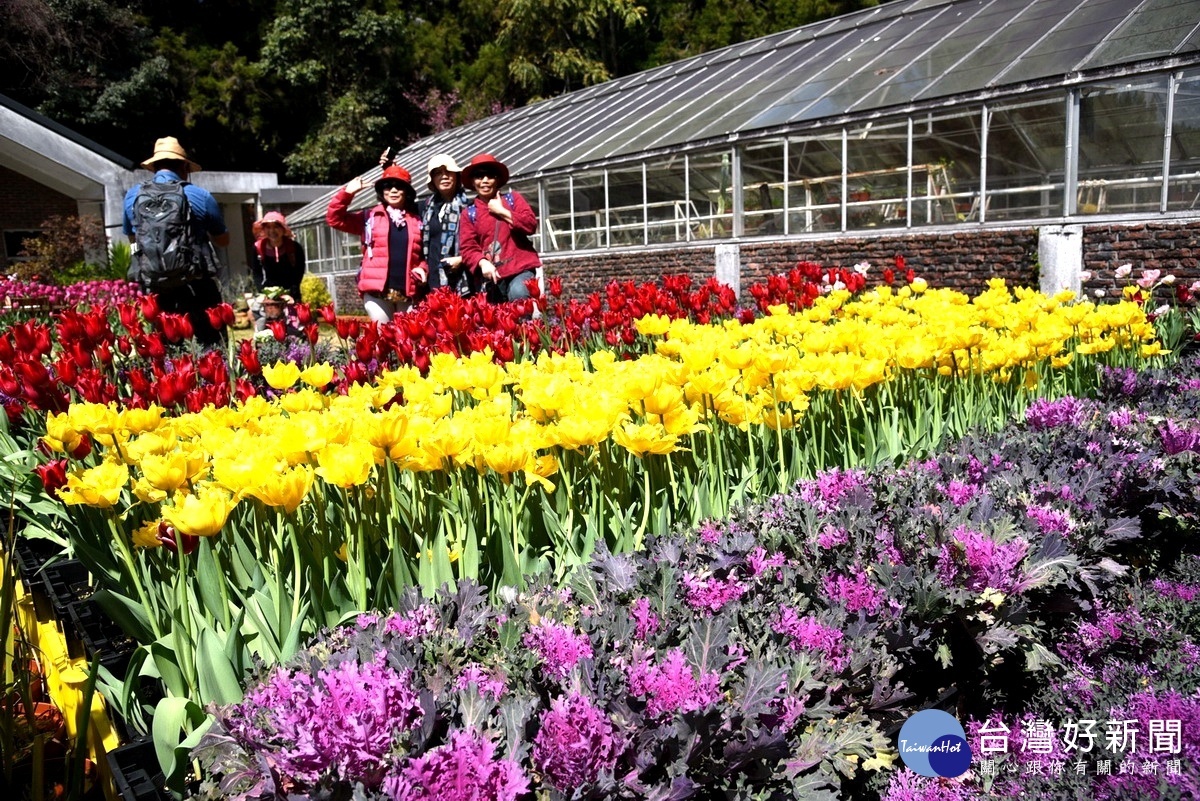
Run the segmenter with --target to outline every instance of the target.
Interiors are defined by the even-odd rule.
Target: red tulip
[[[309,326],[313,321],[313,314],[309,305],[303,303],[299,303],[294,306],[298,322],[302,326]]]
[[[238,353],[238,358],[242,365],[249,374],[253,375],[257,375],[261,374],[261,365],[259,359],[257,350],[252,340],[246,339],[239,344]]]
[[[319,313],[324,322],[327,324],[333,325],[337,320],[337,316],[333,304],[330,303],[320,309]]]
[[[188,555],[194,552],[198,546],[199,538],[193,535],[177,533],[174,527],[163,521],[159,525],[157,538],[162,545],[173,553],[177,553],[181,547],[184,554]]]
[[[142,316],[147,320],[153,323],[157,321],[161,312],[156,295],[145,295],[140,300],[140,304]]]
[[[43,487],[52,497],[59,498],[58,491],[67,484],[67,471],[68,463],[65,458],[60,458],[49,463],[36,465],[34,469],[42,483]]]
[[[267,325],[274,337],[279,342],[283,342],[286,337],[286,328],[285,323],[281,320],[267,320]]]

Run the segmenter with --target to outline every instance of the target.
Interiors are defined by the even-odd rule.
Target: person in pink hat
[[[529,298],[530,294],[526,281],[535,280],[541,262],[529,239],[537,230],[538,220],[527,201],[516,191],[501,192],[509,177],[508,168],[491,154],[483,153],[474,157],[462,172],[462,182],[477,193],[473,203],[461,212],[459,228],[460,253],[467,268],[478,272],[484,281],[489,300],[493,302],[517,301]]]
[[[269,211],[251,227],[254,235],[254,256],[251,272],[255,285],[260,292],[267,287],[281,287],[296,303],[301,300],[300,284],[306,270],[305,254],[302,245],[296,241],[283,214],[277,211]]]
[[[352,212],[348,209],[355,195],[367,185],[362,178],[358,176],[336,192],[327,209],[326,221],[332,228],[362,237],[362,260],[357,283],[368,318],[377,322],[389,322],[398,311],[409,308],[427,277],[427,269],[422,260],[422,232],[420,220],[416,213],[415,196],[409,172],[401,166],[386,166],[374,185],[378,203],[367,209]]]

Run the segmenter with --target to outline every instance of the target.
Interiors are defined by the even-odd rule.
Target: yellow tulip
[[[643,458],[648,454],[667,454],[676,449],[678,437],[670,433],[660,424],[655,423],[641,424],[627,422],[612,431],[613,440],[639,458]]]
[[[157,504],[167,498],[167,492],[155,486],[144,478],[139,478],[134,483],[132,489],[133,494],[141,501],[148,504]]]
[[[162,506],[162,517],[180,533],[200,537],[211,537],[219,533],[231,513],[234,503],[230,496],[224,489],[211,485],[200,485],[194,493],[178,493],[174,496],[173,504]]]
[[[330,444],[317,453],[318,466],[315,471],[327,482],[346,489],[364,484],[368,481],[375,463],[374,456],[374,448],[368,443],[360,440],[344,444]]]
[[[189,478],[188,461],[183,452],[175,451],[164,455],[148,455],[140,461],[138,466],[147,482],[152,486],[166,492],[173,492],[183,486]]]
[[[129,481],[128,469],[125,465],[110,461],[106,461],[94,467],[67,475],[67,486],[59,491],[60,500],[69,505],[86,505],[101,508],[110,508],[118,502],[122,491]]]
[[[148,549],[153,548],[160,547],[162,543],[158,538],[160,520],[153,520],[145,523],[134,530],[131,537],[135,546]]]
[[[70,406],[67,413],[70,421],[70,425],[80,432],[96,435],[111,435],[121,426],[115,404],[77,403]]]
[[[268,506],[283,508],[287,513],[294,513],[307,495],[315,480],[314,470],[309,465],[297,465],[281,472],[272,474],[263,481],[248,490],[247,494],[258,499]]]
[[[667,332],[671,321],[666,315],[660,315],[651,313],[634,322],[636,331],[643,336],[661,336]]]
[[[156,405],[152,405],[145,409],[123,409],[119,415],[119,426],[132,435],[140,434],[158,429],[163,423],[163,417],[164,409]]]
[[[285,390],[293,387],[300,378],[300,368],[293,362],[278,361],[273,365],[263,365],[262,370],[263,377],[272,388],[278,390]]]
[[[309,367],[302,371],[299,376],[300,380],[309,386],[319,390],[332,382],[334,375],[333,367],[327,363],[321,363]]]

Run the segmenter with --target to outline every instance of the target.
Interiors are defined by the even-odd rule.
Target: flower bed
[[[208,797],[251,798],[282,792],[311,798],[361,783],[364,797],[446,798],[471,787],[487,798],[516,799],[533,790],[551,798],[688,797],[783,797],[974,798],[985,789],[1000,794],[1074,792],[1114,798],[1160,786],[1186,792],[1200,780],[1196,754],[1200,711],[1195,610],[1200,572],[1193,542],[1200,505],[1200,360],[1176,377],[1110,372],[1102,403],[1071,398],[1032,405],[1023,424],[995,435],[971,436],[937,456],[896,469],[829,470],[783,494],[681,536],[652,537],[644,552],[616,556],[602,549],[562,586],[539,581],[523,592],[501,592],[495,604],[469,581],[430,600],[410,591],[391,614],[370,614],[323,634],[282,667],[262,672],[241,701],[222,708],[194,755],[215,773]],[[1179,774],[999,778],[974,770],[957,780],[924,780],[896,762],[894,732],[910,714],[936,704],[968,720],[977,755],[980,729],[989,718],[1019,733],[1021,721],[1048,716],[1183,721]],[[1019,766],[1056,755],[1008,755]]]

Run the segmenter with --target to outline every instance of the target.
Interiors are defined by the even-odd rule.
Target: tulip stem
[[[142,582],[140,574],[134,561],[131,551],[123,533],[110,515],[108,521],[122,558],[129,573],[139,600],[146,611],[149,619],[152,631],[156,639],[161,638],[162,634],[158,619],[158,605],[150,603]]]

